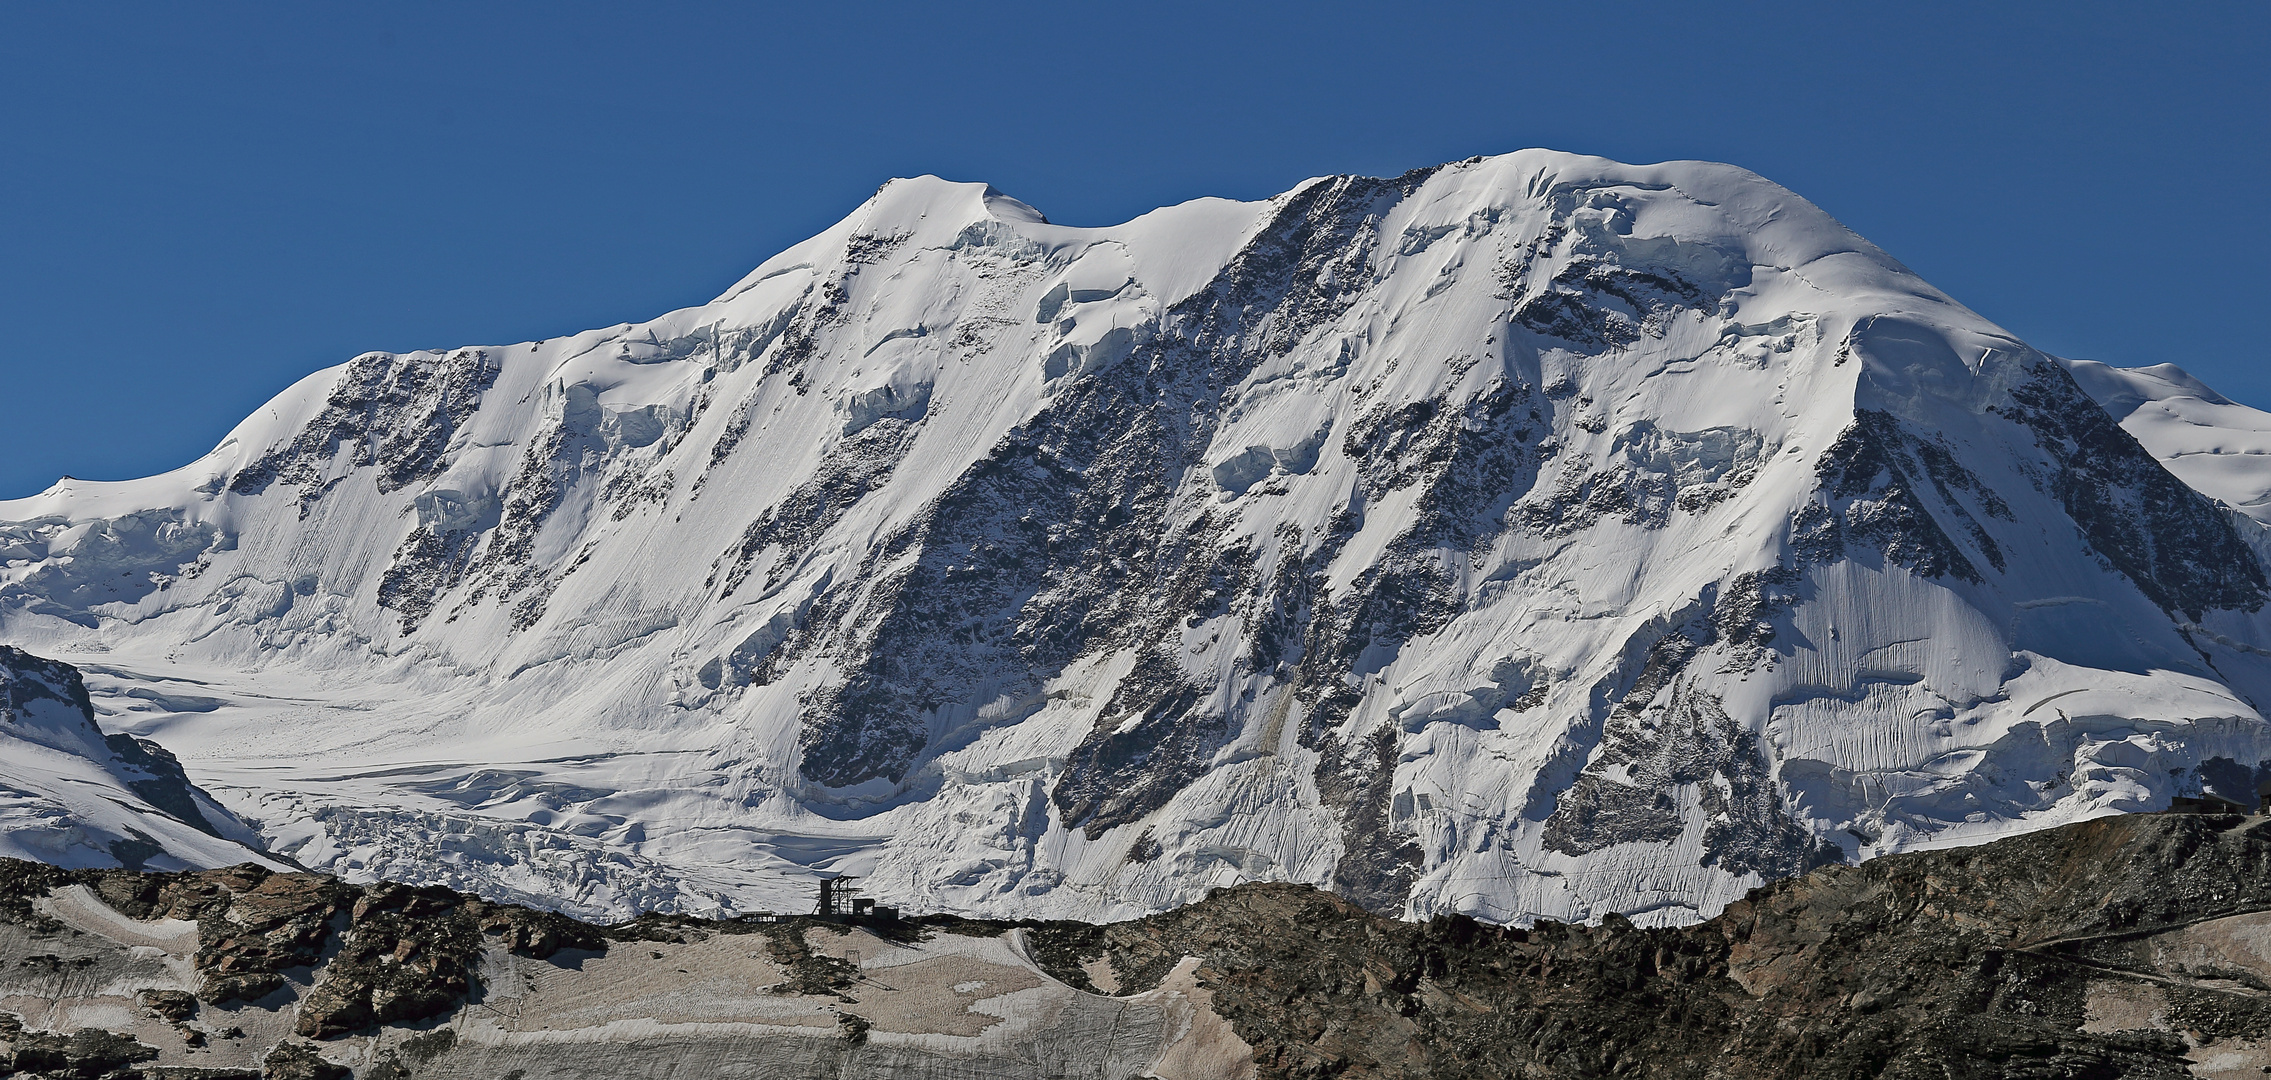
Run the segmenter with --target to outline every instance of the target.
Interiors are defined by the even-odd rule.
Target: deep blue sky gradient
[[[2046,350],[2129,365],[2175,361],[2242,401],[2271,404],[2260,325],[2270,290],[2271,4],[1280,4],[484,4],[7,4],[0,22],[0,499],[38,492],[60,474],[120,479],[186,464],[278,389],[361,351],[511,342],[637,319],[708,299],[765,257],[843,217],[888,177],[923,173],[990,182],[1067,224],[1100,225],[1198,195],[1262,198],[1320,173],[1383,173],[1535,145],[1638,161],[1705,157],[1747,166],[1805,195],[1955,296]]]

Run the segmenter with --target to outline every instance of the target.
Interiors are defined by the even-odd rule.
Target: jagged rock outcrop
[[[1497,1077],[2162,1077],[2258,1075],[2271,1067],[2271,954],[2261,943],[2271,920],[2271,819],[2165,816],[2106,819],[1974,848],[1886,857],[1856,868],[1832,868],[1765,887],[1698,927],[1649,930],[1612,914],[1599,925],[1496,928],[1451,916],[1416,925],[1385,921],[1342,900],[1299,887],[1247,886],[1166,915],[1093,929],[1037,931],[1073,958],[1109,964],[1122,991],[1147,985],[1187,957],[1203,957],[1196,973],[1268,1076]]]

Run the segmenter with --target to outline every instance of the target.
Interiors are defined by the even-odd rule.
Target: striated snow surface
[[[1383,179],[1319,178],[1267,202],[1192,201],[1110,228],[1065,228],[983,185],[894,180],[836,227],[769,260],[711,304],[546,342],[359,358],[299,382],[182,470],[125,484],[72,481],[0,507],[0,636],[81,665],[111,726],[158,740],[282,854],[350,877],[432,882],[596,916],[640,910],[803,909],[815,874],[856,873],[886,903],[996,915],[1114,918],[1169,907],[1240,880],[1317,882],[1391,913],[1694,921],[1755,885],[1823,862],[1995,837],[2214,790],[2250,800],[2271,740],[2256,702],[2271,690],[2262,531],[2271,427],[2173,370],[2066,366],[1981,319],[1797,196],[1743,170],[1693,161],[1644,166],[1527,150]]]

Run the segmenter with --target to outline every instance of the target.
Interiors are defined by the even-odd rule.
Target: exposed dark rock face
[[[1671,843],[1683,833],[1688,819],[1678,801],[1692,796],[1704,819],[1702,865],[1719,865],[1734,873],[1757,873],[1769,880],[1792,876],[1843,857],[1841,849],[1821,843],[1790,819],[1755,736],[1735,724],[1713,695],[1675,686],[1662,702],[1642,710],[1615,709],[1605,731],[1602,750],[1563,797],[1546,823],[1545,842],[1552,849],[1578,855],[1622,842]]]
[[[318,415],[294,440],[240,470],[230,481],[230,489],[239,494],[254,494],[279,481],[303,488],[302,515],[320,492],[322,474],[345,450],[347,466],[377,468],[380,491],[392,491],[435,477],[446,467],[448,450],[461,427],[470,420],[499,371],[497,361],[480,349],[462,349],[439,355],[370,353],[350,362]]]
[[[197,963],[203,979],[198,995],[208,1003],[219,1004],[234,1000],[255,1000],[283,986],[286,969],[314,966],[333,936],[332,920],[349,901],[351,891],[328,879],[290,875],[244,875],[194,883],[175,896],[156,899],[174,909],[191,904],[201,932]]]
[[[318,1039],[383,1023],[418,1020],[452,1011],[470,993],[482,937],[477,913],[468,909],[457,894],[438,888],[417,889],[383,884],[367,889],[352,905],[350,924],[323,975],[300,1006],[297,1032]]]
[[[399,613],[404,634],[414,631],[434,609],[438,597],[463,579],[484,534],[468,527],[438,529],[420,527],[405,538],[378,582],[378,599],[381,605]]]
[[[1915,435],[1892,414],[1863,409],[1817,464],[1825,496],[1833,502],[1830,514],[1816,518],[1803,509],[1791,528],[1794,544],[1809,562],[1826,562],[1840,556],[1848,542],[1864,543],[1881,550],[1887,559],[1929,577],[1951,576],[1975,583],[1982,580],[1974,562],[1948,534],[1926,502],[1917,478],[1927,479],[1942,511],[1962,523],[1977,552],[1999,572],[2006,564],[2002,552],[1955,493],[1960,490],[1973,499],[1985,513],[2008,519],[2009,509],[1944,447]]]
[[[323,1058],[314,1047],[304,1043],[286,1041],[278,1045],[263,1061],[262,1080],[351,1080],[352,1069]]]
[[[513,608],[512,625],[523,630],[539,621],[557,578],[547,578],[545,569],[534,563],[535,538],[604,446],[597,432],[597,402],[581,402],[570,397],[559,419],[529,443],[515,476],[504,489],[497,524],[462,576],[479,581],[469,599],[476,602],[493,590],[504,597],[521,596]]]
[[[770,587],[803,558],[818,539],[860,500],[884,484],[915,440],[917,423],[893,416],[866,427],[839,442],[819,474],[796,489],[750,524],[737,547],[720,559],[724,592],[731,595],[757,568],[754,560],[770,549],[778,548],[765,584]],[[712,584],[722,577],[714,571]]]
[[[0,920],[35,926],[48,925],[33,909],[31,901],[67,884],[88,884],[108,904],[133,918],[194,920],[198,925],[197,969],[203,980],[196,997],[211,1005],[256,1000],[284,987],[289,973],[322,970],[299,1010],[298,1033],[321,1039],[382,1024],[418,1020],[455,1010],[470,993],[485,936],[517,955],[543,959],[565,948],[595,948],[604,944],[598,929],[555,914],[493,904],[442,889],[383,884],[360,888],[317,875],[272,873],[252,864],[223,870],[145,875],[126,871],[71,871],[9,860],[0,862]]]
[[[1536,821],[1549,821],[1560,812],[1560,799],[1580,782],[1595,749],[1613,719],[1629,720],[1649,707],[1702,650],[1718,640],[1712,617],[1715,596],[1707,594],[1667,617],[1646,624],[1625,640],[1618,664],[1593,684],[1589,714],[1554,749],[1554,755],[1540,771],[1525,801],[1523,816]]]
[[[2262,606],[2267,586],[2263,566],[2213,503],[2175,478],[2083,392],[2063,366],[2038,357],[2029,365],[2029,380],[2013,389],[2002,415],[2029,428],[2057,468],[2042,484],[2059,499],[2092,548],[2163,609],[2197,620],[2210,607],[2254,611]]]
[[[1518,522],[1545,536],[1567,536],[1610,517],[1653,528],[1665,525],[1675,513],[1693,514],[1707,509],[1740,491],[1755,478],[1763,457],[1763,442],[1752,432],[1730,429],[1684,432],[1663,430],[1651,423],[1640,423],[1623,432],[1609,461],[1597,470],[1572,469],[1561,474],[1552,487],[1524,499],[1514,508]]]
[[[1612,348],[1627,345],[1644,335],[1661,337],[1663,324],[1677,308],[1708,308],[1724,290],[1691,281],[1675,271],[1659,267],[1625,267],[1614,252],[1595,250],[1570,259],[1548,282],[1525,297],[1512,313],[1514,322],[1537,334],[1592,348]],[[1558,226],[1541,236],[1541,246],[1552,246],[1566,233],[1571,193],[1562,192]],[[1516,269],[1508,284],[1518,285],[1523,273]],[[1591,247],[1581,238],[1578,246]]]
[[[89,731],[96,731],[92,718],[93,708],[80,673],[68,664],[38,657],[12,646],[0,645],[0,718],[15,723],[26,708],[39,700],[52,702],[84,717]]]
[[[1407,836],[1391,830],[1388,823],[1398,732],[1393,728],[1381,728],[1359,744],[1357,755],[1328,754],[1317,771],[1320,792],[1328,802],[1344,808],[1342,835],[1345,853],[1335,867],[1332,882],[1335,891],[1370,910],[1391,914],[1402,906],[1423,865],[1419,846]],[[1338,750],[1337,740],[1321,743],[1326,750]]]
[[[451,451],[500,371],[498,359],[479,349],[459,349],[442,355],[369,353],[350,362],[317,416],[293,439],[236,472],[229,489],[239,495],[258,494],[279,481],[300,488],[300,513],[304,519],[338,477],[324,477],[334,467],[374,469],[377,488],[386,493],[435,479],[448,467]],[[494,513],[450,514],[445,503],[443,525],[425,521],[402,544],[379,581],[380,604],[401,613],[406,634],[424,620],[439,595],[460,581],[481,537],[496,522]],[[421,511],[432,511],[432,498],[421,503]]]
[[[1099,723],[1072,753],[1073,766],[1055,788],[1054,796],[1068,820],[1080,824],[1092,838],[1115,826],[1140,820],[1204,772],[1209,759],[1227,734],[1225,719],[1201,708],[1210,691],[1185,679],[1170,657],[1155,649],[1143,653],[1104,715],[1121,718],[1119,723]]]
[[[1734,577],[1720,596],[1713,612],[1712,625],[1717,637],[1734,645],[1760,648],[1770,643],[1775,636],[1774,617],[1786,612],[1796,598],[1795,589],[1800,580],[1800,573],[1791,567],[1779,566],[1768,570],[1747,572]]]
[[[142,990],[137,995],[137,1003],[161,1019],[178,1022],[190,1019],[197,1011],[198,1003],[194,994],[177,990]]]
[[[204,815],[193,796],[193,787],[177,758],[156,742],[121,733],[104,736],[104,742],[121,761],[132,768],[148,774],[148,778],[128,781],[128,787],[158,809],[208,834],[220,836],[220,832]]]
[[[842,959],[813,952],[805,938],[806,923],[791,921],[767,926],[765,936],[769,955],[791,975],[786,984],[774,989],[814,996],[834,996],[843,1001],[854,1001],[849,995],[856,986],[860,971],[855,966]]]
[[[69,1035],[26,1031],[20,1018],[0,1012],[0,1075],[80,1080],[105,1080],[140,1076],[132,1066],[159,1056],[157,1050],[132,1038],[97,1028],[83,1028]]]

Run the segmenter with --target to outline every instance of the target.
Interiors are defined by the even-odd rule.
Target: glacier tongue
[[[1246,879],[1314,882],[1391,913],[1693,921],[1766,879],[1895,850],[1979,840],[2210,791],[2251,802],[2271,746],[2256,700],[2271,689],[2258,479],[2241,463],[2190,460],[2269,430],[2185,377],[2065,364],[1980,319],[1800,198],[1739,168],[1691,162],[1644,166],[1531,150],[1383,179],[1318,178],[1268,202],[1192,201],[1110,228],[1067,228],[982,185],[895,180],[836,227],[771,259],[711,304],[546,342],[359,358],[298,383],[183,470],[125,484],[71,482],[0,507],[0,632],[104,664],[96,701],[178,753],[190,774],[302,863],[352,876],[434,883],[591,914],[801,907],[816,873],[857,873],[886,902],[983,914],[1112,918],[1160,909]],[[2187,441],[2161,415],[2234,426],[2233,439]],[[173,678],[198,680],[195,708],[168,697]]]

